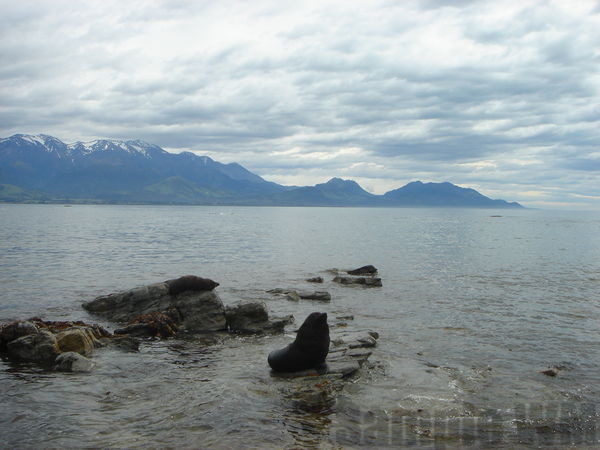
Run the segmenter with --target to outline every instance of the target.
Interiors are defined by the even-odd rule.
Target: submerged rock
[[[349,285],[363,285],[369,287],[381,287],[382,283],[381,278],[375,277],[368,277],[340,276],[336,276],[333,281],[340,284]]]
[[[301,299],[297,291],[291,291],[286,293],[286,298],[287,300],[296,301],[300,301]]]
[[[164,338],[174,336],[177,332],[179,328],[179,315],[176,310],[172,309],[164,313],[156,312],[140,315],[133,319],[126,327],[115,330],[115,334],[120,335],[124,334],[139,337],[159,337]]]
[[[116,335],[114,336],[101,338],[100,341],[102,347],[123,351],[130,352],[135,352],[139,351],[139,347],[140,343],[139,339],[132,336],[126,335]]]
[[[307,282],[316,283],[323,283],[324,281],[324,279],[320,276],[315,276],[317,277],[313,277],[306,279]]]
[[[331,301],[331,296],[329,292],[323,291],[313,291],[315,292],[300,291],[299,293],[298,291],[298,296],[302,299],[316,300],[321,301],[327,301],[325,302]]]
[[[301,299],[313,300],[324,301],[331,301],[331,296],[329,292],[325,291],[300,291],[289,289],[276,288],[267,291],[268,293],[275,294],[280,294],[285,295],[286,299],[294,301],[298,301]]]

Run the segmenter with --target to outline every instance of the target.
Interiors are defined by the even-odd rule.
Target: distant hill
[[[370,194],[353,181],[334,178],[325,183],[302,187],[290,187],[267,181],[236,163],[222,164],[206,156],[198,156],[190,152],[176,154],[168,152],[158,146],[137,140],[100,140],[67,144],[52,136],[18,134],[0,140],[0,202],[59,202],[193,204],[311,206],[397,206],[514,208],[522,205],[488,198],[472,189],[461,188],[450,183],[424,183],[416,181],[382,195]]]
[[[460,187],[448,182],[438,183],[423,183],[420,181],[414,181],[400,188],[388,192],[383,195],[385,202],[390,205],[397,206],[432,207],[476,207],[493,208],[522,207],[517,202],[509,203],[503,200],[494,200],[485,196],[473,189]]]
[[[332,178],[328,182],[312,186],[300,187],[287,191],[276,194],[272,197],[274,204],[294,206],[373,206],[376,202],[378,196],[369,193],[360,187],[356,182],[349,180],[343,180],[339,178]]]

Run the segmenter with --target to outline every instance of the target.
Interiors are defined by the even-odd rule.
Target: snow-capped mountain
[[[198,156],[188,151],[178,154],[170,153],[158,146],[139,140],[111,140],[105,139],[67,144],[51,136],[18,134],[0,140],[0,183],[45,192],[53,196],[118,201],[169,201],[169,195],[181,188],[180,178],[195,186],[191,191],[192,198],[180,195],[175,201],[211,201],[223,198],[272,193],[284,188],[274,183],[268,182],[235,163],[225,164],[217,162],[206,156]]]
[[[414,182],[382,195],[374,195],[364,191],[355,181],[333,178],[326,183],[303,187],[286,187],[267,181],[236,163],[222,164],[206,156],[198,156],[192,152],[170,153],[155,145],[138,140],[99,140],[66,144],[53,136],[17,134],[0,140],[0,201],[80,201],[203,204],[235,204],[313,206],[443,206],[504,208],[521,206],[515,203],[489,199],[476,191],[459,187],[449,183],[428,183]]]

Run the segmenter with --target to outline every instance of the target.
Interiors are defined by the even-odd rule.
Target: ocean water
[[[379,447],[400,446],[424,448],[538,447],[585,448],[600,445],[600,214],[525,210],[124,206],[0,205],[0,322],[37,316],[49,320],[82,320],[103,324],[112,331],[116,326],[84,312],[80,303],[101,295],[192,273],[219,281],[218,293],[226,304],[249,299],[264,299],[272,315],[293,314],[299,324],[312,311],[327,312],[332,322],[336,316],[354,315],[347,328],[378,331],[381,337],[367,367],[338,394],[308,408],[285,395],[285,381],[271,377],[265,358],[269,351],[290,343],[293,325],[285,335],[219,338],[211,342],[194,338],[144,342],[138,354],[99,349],[93,357],[98,366],[89,375],[48,372],[32,365],[0,361],[0,442],[7,447],[207,447],[216,448]],[[383,288],[359,288],[334,285],[327,268],[349,269],[367,264],[375,264],[383,281]],[[331,303],[293,302],[266,294],[266,290],[279,287],[330,291]],[[326,279],[324,285],[311,285],[303,280],[319,274]],[[558,377],[544,376],[540,371],[560,365]]]

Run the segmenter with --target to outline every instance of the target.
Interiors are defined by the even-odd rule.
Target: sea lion
[[[325,360],[329,350],[330,339],[326,313],[312,312],[305,320],[299,329],[295,341],[284,348],[270,352],[268,356],[268,365],[276,372],[293,372],[315,368],[322,371],[325,367]]]
[[[168,280],[165,282],[169,288],[169,294],[173,296],[185,291],[211,291],[220,284],[210,279],[207,279],[192,275],[186,275],[176,279]]]

